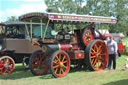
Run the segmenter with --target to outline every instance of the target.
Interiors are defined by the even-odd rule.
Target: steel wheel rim
[[[46,73],[47,73],[48,67],[49,69],[48,60],[46,59],[47,57],[48,56],[44,56],[43,57],[42,52],[38,52],[34,57],[32,60],[32,68],[34,72],[38,75],[42,75]]]
[[[6,75],[4,74],[9,74],[14,70],[15,66],[15,64],[13,60],[7,56],[0,58],[0,74]]]
[[[26,58],[23,58],[22,64],[25,69],[28,69],[29,67],[29,57],[24,57]]]
[[[70,65],[70,61],[68,55],[64,54],[66,53],[61,52],[57,54],[56,53],[56,57],[55,55],[52,62],[52,69],[54,74],[58,77],[62,77],[66,75],[69,71]]]
[[[106,46],[104,42],[100,41],[96,41],[98,42],[95,42],[92,46],[90,50],[90,61],[93,68],[97,71],[105,69],[107,64],[108,58],[108,51]]]
[[[91,29],[87,28],[84,30],[83,36],[82,36],[84,44],[87,45],[88,45],[89,42],[94,39],[94,36]]]

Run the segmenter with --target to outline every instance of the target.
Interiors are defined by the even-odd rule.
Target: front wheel
[[[0,58],[0,74],[8,74],[12,73],[12,72],[15,68],[15,63],[13,59],[11,57],[7,56],[4,56]]]
[[[50,69],[53,76],[57,78],[58,77],[63,77],[64,76],[69,72],[70,68],[70,59],[67,53],[63,51],[57,51],[54,53],[53,54],[51,57],[50,64]]]
[[[92,40],[87,46],[85,52],[85,58],[87,66],[88,66],[89,70],[96,71],[102,70],[105,69],[108,61],[108,52],[106,44],[102,41],[100,40]]]

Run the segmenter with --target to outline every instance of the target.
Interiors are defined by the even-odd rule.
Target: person
[[[114,41],[114,37],[112,36],[110,36],[110,40],[107,41],[108,52],[109,54],[108,69],[111,69],[111,65],[113,61],[113,68],[115,71],[116,67],[116,59],[117,49],[118,49],[116,41]]]

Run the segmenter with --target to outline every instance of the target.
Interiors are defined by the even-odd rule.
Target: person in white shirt
[[[113,61],[113,68],[115,71],[116,67],[116,56],[118,48],[117,45],[116,40],[115,42],[113,36],[110,36],[110,40],[106,42],[108,43],[107,44],[109,55],[108,68],[109,69],[111,69],[111,65]]]

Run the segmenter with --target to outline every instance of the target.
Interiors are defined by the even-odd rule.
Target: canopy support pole
[[[30,40],[30,34],[29,33],[27,24],[25,24],[25,29],[26,27],[27,34]]]
[[[43,40],[44,40],[47,30],[49,23],[50,19],[49,21],[49,18],[45,29]]]
[[[43,32],[42,23],[42,19],[40,20],[41,30],[41,38],[43,38]]]
[[[29,21],[31,22],[30,26],[31,30],[30,28],[31,32],[31,39],[32,37],[32,19]]]

